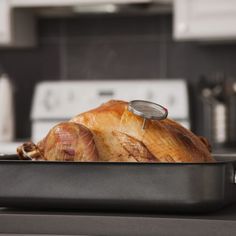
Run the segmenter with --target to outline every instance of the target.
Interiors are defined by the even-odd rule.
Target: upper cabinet
[[[130,3],[152,3],[147,6],[154,6],[153,9],[160,9],[161,5],[168,6],[173,13],[173,37],[177,40],[205,40],[209,41],[221,40],[236,39],[236,0],[0,0],[0,46],[21,47],[27,47],[36,45],[36,38],[34,22],[35,12],[41,12],[42,14],[42,9],[54,13],[55,8],[60,9],[59,14],[64,6],[66,10],[71,9],[71,12],[79,14],[85,10],[92,9],[94,13],[97,9],[101,10],[101,4],[108,4],[109,7],[117,6],[109,9],[118,9],[121,4],[130,4],[127,6],[134,6]],[[92,7],[94,6],[100,7],[98,8]],[[109,5],[111,4],[118,4],[116,5]]]
[[[0,0],[0,47],[30,47],[36,45],[35,23],[34,19],[35,9],[45,7],[70,7],[72,8],[76,6],[80,5],[105,4],[120,4],[143,3],[147,3],[153,0]]]
[[[104,4],[108,3],[115,4],[120,4],[137,3],[141,3],[150,2],[153,0],[10,0],[12,6],[17,7],[36,7],[59,6],[71,6],[79,4]]]
[[[178,40],[221,40],[236,39],[236,0],[174,0],[174,38]]]
[[[10,16],[11,16],[10,11],[11,10],[9,4],[10,3],[6,0],[0,0],[0,44],[4,44],[10,41],[10,36],[11,38],[10,32],[10,28],[9,26],[11,21]]]
[[[35,35],[34,18],[33,13],[26,9],[14,9],[12,8],[9,0],[0,0],[0,46],[19,47],[26,47],[35,45]]]

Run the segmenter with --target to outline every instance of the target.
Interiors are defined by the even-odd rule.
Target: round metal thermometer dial
[[[141,100],[132,100],[134,101],[130,101],[128,105],[128,110],[134,114],[143,118],[144,118],[142,129],[145,129],[146,120],[148,119],[153,120],[163,120],[167,118],[168,114],[168,110],[164,107],[158,104],[152,102]]]

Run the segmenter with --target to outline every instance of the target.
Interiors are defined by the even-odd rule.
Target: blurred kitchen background
[[[99,102],[113,97],[116,89],[121,98],[128,98],[134,88],[139,85],[145,90],[144,96],[141,91],[134,96],[165,103],[172,117],[185,125],[198,135],[206,136],[210,141],[215,152],[233,152],[236,147],[236,11],[236,2],[232,0],[84,0],[0,0],[0,141],[0,152],[14,152],[16,143],[31,139],[35,132],[39,132],[52,123],[80,112],[80,107],[87,102],[89,107],[92,103],[92,98]],[[76,100],[78,108],[74,105],[68,110],[68,106],[60,107],[60,98],[64,99],[63,91],[67,91],[70,101],[74,99],[71,90],[78,88]],[[56,106],[59,111],[50,113]],[[80,85],[81,80],[89,83]],[[92,94],[99,93],[99,98]],[[38,126],[33,127],[36,120]]]

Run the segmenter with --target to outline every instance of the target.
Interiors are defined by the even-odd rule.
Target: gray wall
[[[30,136],[30,127],[29,114],[34,86],[37,81],[44,80],[101,79],[122,79],[127,78],[131,79],[144,78],[185,78],[189,83],[191,103],[191,114],[194,132],[202,134],[202,125],[201,108],[197,91],[197,85],[199,78],[203,73],[207,75],[217,72],[223,72],[230,76],[236,76],[236,43],[202,44],[191,42],[173,42],[172,37],[172,15],[123,15],[101,16],[83,16],[63,19],[47,18],[38,19],[37,27],[39,40],[38,47],[31,49],[0,49],[0,63],[13,79],[15,92],[17,138],[25,138]]]

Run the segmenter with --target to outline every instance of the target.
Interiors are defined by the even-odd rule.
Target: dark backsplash
[[[26,138],[30,136],[30,123],[29,114],[32,102],[32,96],[35,84],[39,81],[44,80],[110,79],[167,78],[184,78],[189,82],[193,130],[201,135],[202,131],[199,97],[196,89],[199,77],[203,74],[207,75],[217,72],[223,72],[227,75],[236,76],[236,43],[204,44],[189,42],[174,42],[172,38],[172,15],[132,15],[128,16],[122,15],[94,15],[92,16],[82,16],[74,18],[42,18],[38,19],[38,47],[31,49],[0,49],[0,63],[13,80],[15,90],[16,138]]]

